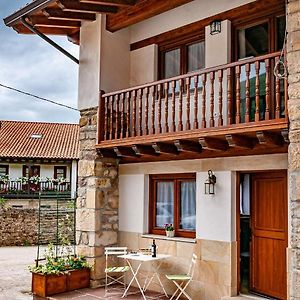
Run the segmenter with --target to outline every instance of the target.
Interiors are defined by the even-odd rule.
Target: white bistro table
[[[165,254],[157,254],[156,258],[151,256],[152,255],[147,255],[141,254],[137,253],[139,254],[131,254],[121,255],[117,257],[125,259],[131,271],[133,276],[122,296],[122,298],[127,296],[128,291],[134,280],[135,280],[142,295],[144,300],[146,300],[146,298],[145,293],[151,283],[155,277],[157,278],[158,282],[161,287],[163,291],[165,296],[168,297],[168,296],[162,283],[158,273],[159,268],[163,260],[168,258],[172,256],[171,255]],[[138,280],[137,276],[141,267],[143,263],[147,263],[145,262],[150,262],[152,266],[153,272],[153,273],[150,277],[146,275],[146,279],[143,287],[142,289],[141,285]],[[135,270],[132,265],[132,261],[134,261],[138,262],[138,266]],[[158,265],[153,263],[158,262]]]

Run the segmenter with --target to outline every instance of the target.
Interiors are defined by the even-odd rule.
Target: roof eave
[[[20,22],[21,17],[25,16],[38,10],[42,9],[46,7],[50,4],[55,2],[55,0],[37,0],[29,4],[5,18],[4,17],[4,21],[5,25],[10,27],[17,23],[19,20]]]

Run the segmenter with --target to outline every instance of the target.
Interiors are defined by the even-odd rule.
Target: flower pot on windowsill
[[[175,232],[173,231],[166,231],[166,236],[169,237],[174,237]]]

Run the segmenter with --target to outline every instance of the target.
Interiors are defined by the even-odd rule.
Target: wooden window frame
[[[59,169],[63,169],[64,171],[63,170],[64,175],[64,179],[66,178],[67,172],[67,167],[65,166],[54,166],[54,179],[57,179],[57,170]]]
[[[29,166],[25,165],[23,165],[22,171],[23,177],[26,177],[26,168],[29,168]],[[34,165],[32,166],[31,167],[31,168],[36,167],[34,168],[38,168],[38,175],[36,175],[40,177],[40,165]],[[28,178],[32,177],[33,175],[32,173],[31,175],[29,171],[28,176]]]
[[[159,44],[158,51],[158,79],[165,79],[164,68],[165,64],[165,60],[164,55],[166,52],[171,51],[176,49],[180,49],[180,73],[179,75],[187,74],[187,58],[188,60],[187,53],[187,48],[188,46],[198,42],[205,42],[205,40],[204,29],[202,34],[195,35],[169,41],[167,43],[163,43]]]
[[[5,174],[2,174],[3,175],[9,175],[9,165],[0,165],[0,167],[5,169]],[[1,176],[1,173],[0,175]]]
[[[156,186],[157,182],[164,181],[174,181],[174,222],[173,226],[174,226],[175,233],[177,237],[194,238],[196,237],[196,231],[190,231],[179,228],[180,220],[180,182],[189,180],[196,182],[196,173],[179,173],[177,174],[164,174],[150,175],[149,188],[149,233],[154,234],[161,235],[165,235],[165,230],[161,228],[155,226],[156,220]]]

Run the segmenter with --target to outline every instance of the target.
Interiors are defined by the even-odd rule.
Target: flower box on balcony
[[[47,297],[56,294],[74,290],[77,289],[85,288],[89,287],[90,283],[90,268],[82,268],[84,269],[70,270],[67,272],[60,274],[44,274],[36,273],[32,272],[32,293],[37,296],[43,297]]]

